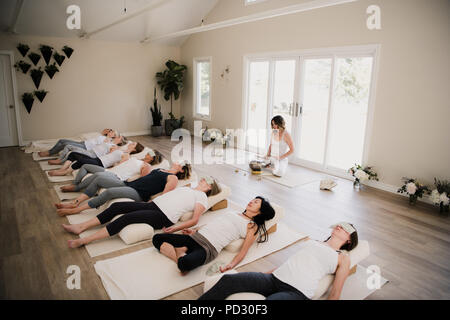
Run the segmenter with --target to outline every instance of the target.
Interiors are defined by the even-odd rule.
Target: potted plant
[[[354,164],[356,165],[348,170],[348,172],[352,174],[352,175],[355,179],[353,183],[354,188],[359,189],[360,187],[361,182],[363,182],[369,180],[374,180],[378,181],[379,180],[377,175],[378,174],[373,171],[372,172],[372,167],[368,166],[364,167],[358,164]]]
[[[32,93],[24,93],[22,96],[22,101],[24,104],[28,113],[32,112],[31,111],[34,100],[34,97]]]
[[[67,58],[70,58],[74,50],[71,48],[67,46],[64,46],[62,49],[62,51],[66,54]]]
[[[164,91],[164,98],[166,101],[170,100],[171,104],[171,110],[169,114],[170,118],[165,120],[165,127],[166,135],[171,135],[173,131],[179,127],[180,123],[173,114],[173,99],[177,100],[179,98],[180,94],[184,87],[184,74],[187,69],[186,65],[181,65],[172,60],[168,60],[165,65],[166,65],[167,69],[162,72],[156,73],[157,83],[161,86],[161,90]]]
[[[417,199],[430,192],[429,188],[426,186],[417,181],[417,179],[404,177],[403,179],[402,177],[403,183],[402,187],[397,190],[398,193],[406,193],[409,197],[409,202],[412,206],[413,205],[417,202]]]
[[[36,89],[39,89],[39,86],[44,72],[40,69],[42,68],[40,66],[39,69],[32,69],[30,72],[31,77],[36,87]]]
[[[46,64],[47,65],[49,65],[50,60],[52,56],[53,50],[53,48],[47,45],[41,45],[40,47],[40,51],[43,57]]]
[[[158,137],[162,135],[163,128],[161,124],[162,116],[161,110],[161,106],[157,104],[156,92],[156,88],[154,88],[154,93],[153,108],[151,107],[150,109],[152,116],[153,125],[151,127],[151,132],[153,137]]]
[[[442,180],[442,181],[435,178],[434,179],[435,183],[434,183],[436,188],[431,192],[431,200],[434,204],[439,206],[440,210],[440,214],[445,212],[447,216],[449,211],[450,198],[449,200],[450,192],[450,181],[446,180]]]
[[[25,44],[19,43],[17,47],[18,51],[20,52],[23,57],[25,57],[30,48],[29,47],[29,46]]]
[[[38,100],[42,103],[45,97],[48,92],[49,91],[41,90],[37,90],[39,91],[34,91],[34,96],[38,98]]]
[[[54,52],[53,56],[55,60],[58,64],[60,67],[65,59],[65,56],[64,55],[60,55],[59,53],[55,51],[55,54]]]
[[[31,66],[31,65],[22,60],[21,60],[15,64],[14,65],[14,66],[18,72],[20,70],[25,74],[27,73]]]
[[[38,63],[41,57],[39,54],[32,52],[29,54],[28,55],[29,59],[32,61],[35,66],[37,66]]]
[[[55,73],[60,71],[59,70],[58,68],[57,68],[55,63],[54,63],[50,65],[47,65],[45,68],[45,70],[46,72],[50,78],[51,79],[52,79]]]

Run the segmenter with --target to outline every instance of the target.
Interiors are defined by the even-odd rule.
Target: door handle
[[[298,117],[299,107],[298,103],[296,101],[295,105],[296,103],[296,109],[295,116]]]
[[[10,105],[9,108],[12,109],[14,108],[14,105]]]

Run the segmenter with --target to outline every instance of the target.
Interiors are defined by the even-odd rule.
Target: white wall
[[[192,61],[194,57],[213,56],[212,105],[212,119],[206,125],[223,129],[241,128],[242,119],[243,71],[243,58],[245,54],[353,45],[381,44],[381,51],[372,134],[370,144],[368,165],[374,166],[379,173],[380,183],[398,187],[402,176],[416,177],[427,183],[432,183],[433,177],[450,178],[449,118],[450,53],[450,2],[446,0],[361,0],[356,2],[274,18],[192,35],[181,48],[182,63],[188,66],[187,82],[182,98],[181,110],[191,129],[193,125],[192,84]],[[246,7],[243,0],[221,0],[206,20],[206,24],[305,1],[272,0]],[[382,30],[371,31],[366,28],[366,7],[375,4],[381,7]],[[220,78],[220,74],[227,65],[232,67],[227,81]]]
[[[169,59],[179,60],[180,48],[152,44],[126,43],[65,38],[28,37],[0,34],[0,50],[13,50],[16,62],[22,60],[32,64],[27,57],[23,58],[16,48],[18,42],[28,44],[32,50],[38,52],[40,44],[50,45],[62,53],[60,49],[66,44],[75,50],[70,59],[66,59],[52,80],[45,73],[39,89],[50,91],[42,103],[35,99],[31,113],[28,114],[21,100],[22,93],[36,90],[29,74],[24,75],[21,71],[16,71],[21,125],[24,141],[71,136],[85,132],[98,131],[105,127],[111,127],[123,132],[143,132],[151,130],[151,114],[149,109],[153,102],[153,89],[156,85],[155,73],[165,69],[164,63]],[[170,102],[165,101],[159,93],[160,102],[163,107],[163,115],[166,119],[170,110]],[[174,102],[174,115],[179,115],[180,100]],[[44,69],[45,63],[42,58],[38,65]]]

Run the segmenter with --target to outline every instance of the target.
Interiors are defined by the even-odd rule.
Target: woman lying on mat
[[[68,160],[68,158],[71,152],[75,152],[93,158],[99,157],[104,155],[110,152],[110,148],[113,146],[122,146],[126,144],[126,139],[122,136],[118,136],[114,138],[106,140],[105,142],[94,145],[88,149],[81,148],[77,146],[71,145],[66,145],[59,155],[59,159],[52,159],[48,160],[48,164],[52,164],[54,165],[61,164]]]
[[[345,281],[350,271],[350,259],[348,255],[340,252],[340,250],[350,251],[358,245],[358,235],[354,226],[345,222],[330,226],[333,230],[330,237],[324,242],[308,240],[299,251],[278,268],[268,273],[245,272],[223,276],[212,288],[201,296],[199,300],[223,300],[232,294],[243,292],[249,292],[261,294],[270,300],[300,300],[311,299],[314,295],[321,279],[328,274],[336,274],[328,299],[339,299]]]
[[[63,192],[77,192],[89,187],[94,180],[101,177],[108,178],[112,180],[128,181],[127,180],[138,175],[142,177],[148,174],[152,170],[151,166],[155,166],[161,163],[164,157],[158,150],[150,150],[142,160],[130,157],[128,153],[123,154],[120,162],[111,168],[106,169],[102,166],[88,164],[84,164],[79,170],[73,182],[69,185],[61,186],[60,189]],[[84,177],[89,173],[93,175],[83,180]],[[95,189],[94,195],[97,191]]]
[[[286,171],[288,164],[288,158],[294,151],[294,147],[292,139],[289,133],[285,128],[285,120],[279,115],[272,118],[271,122],[271,126],[273,131],[271,136],[271,140],[267,154],[266,158],[270,160],[270,164],[269,165],[272,169],[272,174],[280,177],[284,175]]]
[[[91,164],[101,166],[105,168],[108,168],[112,166],[116,163],[120,162],[124,153],[128,153],[133,154],[142,152],[144,150],[144,146],[139,143],[133,142],[128,145],[125,151],[120,150],[116,144],[110,147],[108,145],[109,152],[103,155],[93,158],[87,155],[76,152],[71,152],[68,157],[62,168],[54,170],[48,171],[49,176],[62,176],[71,174],[75,170],[79,169],[85,164]]]
[[[258,244],[267,241],[268,235],[265,226],[265,222],[273,218],[275,214],[275,211],[268,201],[261,197],[257,197],[249,202],[243,213],[229,212],[223,213],[211,222],[197,229],[192,230],[190,229],[183,230],[183,234],[158,234],[153,236],[153,245],[162,253],[175,262],[183,275],[190,271],[215,259],[222,249],[235,240],[243,238],[245,239],[240,251],[229,264],[220,269],[221,272],[232,269],[243,260],[251,245],[257,240]]]
[[[191,172],[191,168],[190,164],[181,165],[174,162],[169,170],[157,169],[151,169],[151,171],[140,178],[131,182],[123,181],[111,175],[103,175],[93,180],[80,196],[73,201],[68,203],[62,203],[56,204],[57,212],[60,216],[75,214],[79,213],[87,209],[97,208],[110,200],[121,198],[128,198],[138,202],[150,200],[152,196],[162,192],[166,193],[176,188],[179,180],[189,179]],[[100,188],[107,188],[96,197],[94,196]]]
[[[117,132],[111,129],[104,129],[101,136],[95,137],[97,138],[88,139],[85,141],[76,141],[65,139],[60,139],[51,149],[47,151],[43,151],[38,153],[40,157],[46,157],[57,154],[64,149],[65,146],[70,145],[78,147],[86,150],[90,150],[94,145],[103,143],[115,138],[119,135]]]
[[[173,232],[197,224],[199,217],[205,212],[208,205],[207,197],[212,196],[220,192],[218,185],[213,179],[208,179],[202,178],[199,182],[196,188],[186,187],[181,187],[166,193],[156,198],[150,202],[120,202],[112,204],[109,208],[102,212],[97,217],[80,224],[70,225],[62,225],[66,231],[77,235],[90,228],[111,222],[106,226],[90,236],[74,240],[69,240],[67,245],[71,248],[75,248],[89,243],[93,241],[103,239],[117,234],[124,228],[130,224],[147,223],[155,229],[166,228],[164,232]],[[193,217],[178,227],[173,227],[173,224],[177,222],[183,214],[193,211]],[[124,214],[114,221],[110,222],[113,218],[120,214]]]

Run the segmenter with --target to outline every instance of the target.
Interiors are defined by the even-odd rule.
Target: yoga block
[[[212,206],[210,210],[213,211],[214,211],[226,208],[228,207],[228,204],[227,199],[225,199],[221,201]]]

